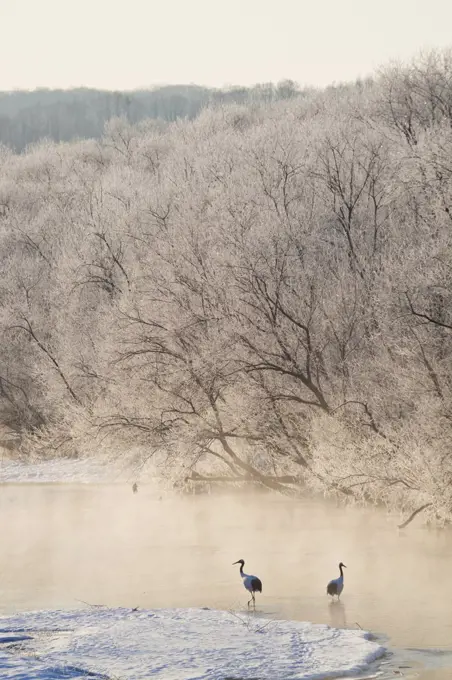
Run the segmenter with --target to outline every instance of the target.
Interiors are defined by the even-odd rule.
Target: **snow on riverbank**
[[[224,680],[228,679],[279,680],[291,679],[316,680],[356,676],[369,668],[386,650],[361,630],[339,630],[320,625],[290,621],[270,620],[251,614],[198,609],[137,610],[94,608],[86,610],[27,613],[0,619],[0,677],[6,680],[81,680],[88,677],[121,680],[141,680],[152,678],[168,680]]]
[[[0,463],[0,483],[110,483],[130,481],[135,481],[135,477],[131,469],[125,466],[121,468],[114,465],[109,461],[89,459],[56,459],[52,460],[23,462],[18,460],[4,458]]]

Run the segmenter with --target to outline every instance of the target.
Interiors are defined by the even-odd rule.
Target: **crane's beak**
[[[341,565],[345,568],[347,568],[345,564],[343,564]]]
[[[240,560],[238,561],[237,561],[231,564],[235,565],[241,563],[241,560]]]

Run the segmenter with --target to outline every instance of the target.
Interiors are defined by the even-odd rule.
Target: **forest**
[[[232,87],[220,89],[207,88],[194,85],[170,85],[157,87],[147,90],[138,90],[127,92],[113,92],[82,88],[66,90],[53,90],[42,88],[32,91],[0,92],[0,142],[20,153],[28,146],[45,138],[58,142],[89,138],[101,139],[106,123],[113,117],[122,117],[132,124],[150,118],[172,121],[182,118],[193,119],[206,107],[218,104],[268,102],[302,95],[301,91],[292,80],[284,80],[275,85],[271,83],[258,84],[252,87]],[[303,94],[308,95],[309,90],[305,90]]]
[[[408,514],[423,510],[426,518],[441,524],[452,519],[452,50],[418,56],[410,65],[389,65],[364,82],[281,97],[210,103],[191,119],[130,121],[125,115],[108,120],[100,138],[65,142],[42,140],[18,154],[6,145],[0,147],[1,329],[0,362],[0,421],[21,434],[21,456],[86,456],[105,453],[140,466],[150,460],[162,476],[181,488],[215,484],[257,486],[284,493],[307,489],[353,502],[377,503]]]

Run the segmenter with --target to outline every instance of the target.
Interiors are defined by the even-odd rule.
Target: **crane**
[[[247,604],[249,608],[251,602],[252,602],[255,610],[255,592],[259,592],[262,593],[262,583],[260,579],[253,575],[246,574],[243,570],[245,563],[243,559],[238,560],[238,561],[233,563],[233,565],[240,564],[240,575],[243,580],[243,584],[246,590],[251,594],[251,598]]]
[[[343,568],[346,568],[346,565],[341,562],[339,564],[340,576],[337,578],[330,581],[327,585],[327,595],[331,595],[334,600],[335,594],[339,599],[344,587],[344,579]]]

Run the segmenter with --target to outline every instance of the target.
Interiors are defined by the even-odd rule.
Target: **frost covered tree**
[[[164,125],[151,120],[133,125],[124,117],[109,122],[101,140],[64,144],[42,143],[19,157],[2,148],[0,155],[1,284],[0,417],[23,433],[23,451],[76,456],[107,450],[140,466],[150,459],[162,475],[181,485],[213,483],[258,485],[286,493],[309,488],[356,500],[382,503],[413,513],[421,508],[440,522],[450,521],[452,508],[450,447],[452,442],[451,386],[452,382],[451,249],[452,169],[448,79],[450,60],[447,52],[428,55],[405,67],[387,69],[371,82],[295,96],[276,97],[269,91],[243,105],[225,103],[202,112],[196,119]]]

